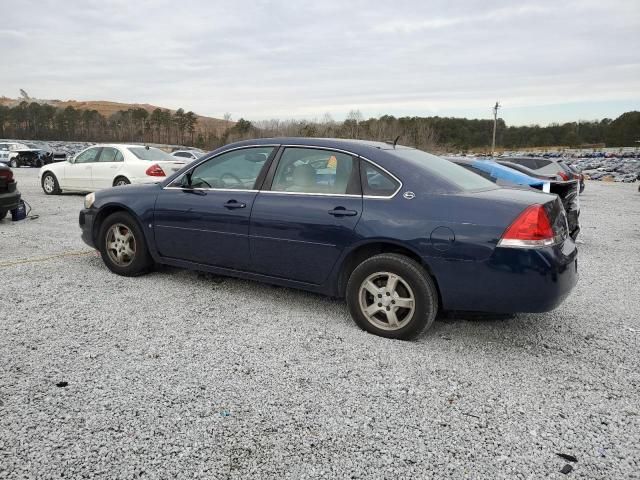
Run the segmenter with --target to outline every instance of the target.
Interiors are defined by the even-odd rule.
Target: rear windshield
[[[393,155],[419,163],[435,174],[465,191],[469,190],[492,189],[496,188],[494,183],[448,160],[432,155],[420,150],[414,149],[398,149],[391,152]]]
[[[128,147],[128,150],[134,154],[137,158],[141,160],[152,161],[159,161],[163,160],[176,161],[176,158],[161,150],[157,148],[153,147]]]

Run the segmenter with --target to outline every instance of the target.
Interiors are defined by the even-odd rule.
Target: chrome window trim
[[[168,187],[163,187],[163,190],[170,190],[203,191],[211,191],[234,192],[251,192],[256,193],[260,190],[248,189],[237,189],[215,188],[190,188],[176,187],[172,187],[166,186]]]
[[[403,184],[401,180],[393,174],[383,167],[372,161],[363,157],[359,157],[361,158],[375,167],[381,170],[390,176],[398,182],[398,187],[392,194],[388,196],[368,195],[363,195],[363,198],[384,199],[391,199],[395,197],[402,188]]]
[[[188,172],[193,170],[203,163],[211,159],[216,158],[221,155],[234,151],[244,149],[260,147],[270,147],[279,148],[281,144],[265,144],[261,145],[246,145],[228,149],[215,155],[210,156],[206,156],[190,163],[191,168],[190,168],[177,177],[171,182],[167,186],[163,187],[163,190],[168,189],[175,189],[184,190],[180,187],[170,187],[169,185]],[[237,189],[203,188],[195,188],[191,190],[225,191],[241,191],[250,192],[257,191],[259,190],[247,189]]]
[[[399,185],[397,189],[390,196],[364,195],[336,194],[315,193],[299,192],[285,192],[269,190],[267,191],[263,190],[260,192],[268,192],[290,194],[308,195],[327,196],[356,197],[360,197],[370,199],[391,199],[396,196],[398,192],[402,189],[403,183],[399,178],[389,171],[375,162],[354,152],[337,148],[308,145],[297,145],[283,144],[282,147],[287,148],[303,148],[321,150],[334,151],[347,154],[361,159],[369,163],[387,174],[397,181]]]
[[[269,194],[295,195],[313,196],[345,197],[358,198],[362,198],[362,195],[349,194],[327,193],[298,192],[280,191],[265,190],[261,190],[260,193]]]
[[[195,188],[191,190],[212,191],[247,192],[277,194],[315,196],[346,197],[355,198],[388,200],[394,198],[403,187],[403,182],[395,175],[375,162],[363,156],[351,151],[337,148],[308,145],[276,144],[250,144],[228,149],[213,156],[202,158],[195,162],[190,168],[174,179],[174,181],[181,177],[186,173],[194,169],[203,163],[226,153],[242,149],[266,147],[282,148],[301,148],[332,151],[343,153],[359,158],[369,163],[382,171],[394,179],[399,185],[397,189],[390,196],[344,194],[322,193],[298,192],[288,192],[269,190],[241,189],[205,188]],[[181,187],[171,187],[170,184],[162,188],[165,190],[186,190]]]

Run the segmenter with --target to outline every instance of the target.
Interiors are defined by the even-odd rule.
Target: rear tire
[[[9,210],[5,209],[0,209],[0,220],[2,220],[6,217]]]
[[[13,168],[18,168],[19,166],[19,165],[16,159],[14,158],[10,160],[10,167]]]
[[[414,337],[431,326],[435,319],[438,311],[438,294],[433,280],[420,264],[403,255],[388,253],[374,256],[364,261],[354,269],[347,284],[346,299],[352,317],[359,327],[369,332],[386,338],[409,339]]]
[[[122,186],[131,184],[131,182],[125,177],[119,176],[121,177],[118,177],[114,180],[113,185],[114,187],[118,186]]]
[[[46,195],[57,195],[61,193],[61,191],[57,179],[54,174],[50,172],[46,172],[42,178],[41,185],[43,190]]]

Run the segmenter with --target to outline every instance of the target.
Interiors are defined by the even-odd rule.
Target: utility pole
[[[500,108],[500,104],[497,100],[493,108],[494,118],[493,134],[492,143],[492,149],[491,151],[492,155],[495,155],[496,130],[497,128],[497,117],[498,109]]]

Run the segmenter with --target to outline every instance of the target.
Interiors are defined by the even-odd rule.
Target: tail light
[[[153,164],[145,171],[146,175],[151,176],[162,176],[162,177],[166,176],[165,172],[164,171],[161,167],[161,166],[157,164]]]
[[[504,233],[497,246],[504,247],[527,248],[543,247],[552,245],[556,242],[555,235],[545,208],[541,205],[536,204],[530,206],[520,214]]]
[[[10,170],[0,170],[0,177],[1,177],[7,182],[11,182],[13,179],[13,172]]]
[[[569,179],[569,177],[566,172],[562,171],[558,171],[560,172],[557,172],[557,175],[561,177],[564,181],[568,181]]]

